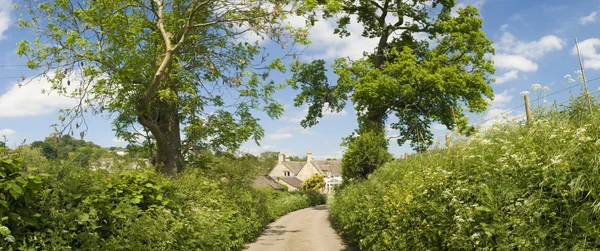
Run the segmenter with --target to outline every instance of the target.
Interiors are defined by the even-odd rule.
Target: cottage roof
[[[305,164],[306,162],[289,161],[285,161],[281,163],[289,169],[294,173],[294,175],[298,174]]]
[[[279,177],[277,178],[292,186],[298,189],[301,189],[302,187],[302,181],[299,179],[295,177],[287,176],[283,176],[285,177]]]
[[[341,174],[341,160],[314,160],[310,162],[312,163],[312,165],[316,167],[318,170],[324,174],[328,173],[326,172],[331,172],[332,176],[340,176]]]
[[[258,188],[262,188],[266,187],[267,188],[271,188],[277,190],[282,190],[283,188],[280,184],[275,181],[274,179],[267,175],[261,175],[257,176],[252,185],[252,187]]]

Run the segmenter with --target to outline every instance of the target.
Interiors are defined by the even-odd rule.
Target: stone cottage
[[[342,180],[341,175],[341,160],[315,160],[312,158],[312,154],[309,149],[306,157],[306,161],[290,161],[289,156],[284,156],[283,152],[280,152],[277,164],[268,175],[281,184],[287,186],[289,191],[301,190],[303,181],[318,173],[324,176],[326,186],[322,193],[329,193],[336,184],[340,184]]]

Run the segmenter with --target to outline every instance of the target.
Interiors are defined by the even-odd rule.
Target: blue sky
[[[574,37],[579,40],[588,79],[600,78],[600,33],[597,13],[600,9],[600,0],[577,0],[573,1],[551,0],[458,0],[459,6],[470,4],[478,7],[484,19],[484,30],[488,37],[493,40],[496,51],[494,59],[497,70],[496,75],[497,83],[493,84],[496,98],[487,112],[471,115],[471,122],[476,123],[499,116],[512,108],[522,104],[522,98],[519,93],[526,90],[532,92],[531,85],[537,83],[550,88],[553,92],[564,88],[563,81],[566,73],[575,76],[574,72],[580,68],[574,49]],[[50,125],[57,122],[58,109],[68,107],[74,101],[55,95],[40,94],[47,82],[37,80],[19,90],[16,86],[18,76],[30,77],[36,73],[23,67],[24,61],[15,54],[16,43],[21,40],[31,38],[31,34],[13,27],[17,16],[11,7],[17,0],[0,0],[0,134],[8,137],[9,145],[14,146],[25,139],[29,142],[42,139],[52,132]],[[340,146],[341,139],[347,136],[357,127],[355,111],[350,104],[339,114],[328,112],[318,125],[305,129],[301,127],[299,122],[306,113],[306,107],[293,107],[294,90],[286,89],[276,94],[276,98],[286,106],[286,112],[280,120],[272,120],[261,114],[256,115],[262,118],[261,124],[265,130],[265,137],[258,146],[252,142],[244,143],[243,150],[256,154],[265,151],[283,151],[288,154],[303,156],[309,147],[316,158],[341,157],[344,148]],[[360,37],[360,26],[354,23],[349,27],[355,34],[349,38],[341,39],[332,34],[334,26],[331,21],[322,21],[310,30],[313,43],[301,57],[304,61],[320,57],[330,61],[338,57],[358,58],[363,50],[371,51],[376,41]],[[90,132],[85,138],[103,146],[125,146],[124,142],[115,138],[108,118],[91,116],[87,118]],[[398,146],[392,139],[389,150],[397,157],[411,151],[408,146]],[[549,101],[568,99],[568,91],[545,98]],[[432,129],[437,137],[443,137],[445,129],[435,124]],[[523,108],[507,113],[510,118],[523,115]],[[589,83],[591,91],[599,88],[600,81],[593,81]],[[292,23],[302,23],[300,19],[291,19]],[[579,93],[579,88],[573,88],[574,93]],[[394,132],[390,131],[388,136],[393,136]],[[279,83],[284,78],[276,78]],[[271,44],[264,43],[269,49]]]

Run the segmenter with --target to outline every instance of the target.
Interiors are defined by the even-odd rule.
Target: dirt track
[[[282,217],[275,222],[271,223],[255,243],[247,245],[246,250],[251,251],[350,251],[350,249],[346,248],[340,238],[331,227],[328,218],[328,211],[325,205],[314,207],[296,211]]]

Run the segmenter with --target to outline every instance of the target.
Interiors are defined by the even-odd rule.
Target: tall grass
[[[538,110],[534,117],[534,122],[528,125],[506,124],[496,125],[454,145],[451,153],[439,149],[430,151],[421,157],[416,156],[388,164],[376,171],[364,182],[350,185],[339,191],[330,203],[331,217],[337,230],[353,244],[363,250],[594,250],[600,249],[600,113],[598,103],[594,101],[594,118],[582,99],[575,99],[570,105],[558,109],[550,108]]]

